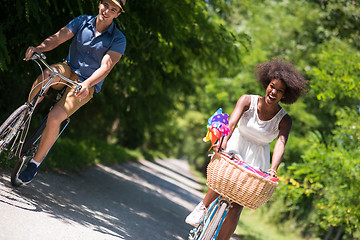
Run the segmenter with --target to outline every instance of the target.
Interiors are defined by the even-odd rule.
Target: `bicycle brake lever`
[[[77,87],[76,85],[75,92],[76,93],[78,93],[82,88],[82,86],[78,85]]]
[[[44,61],[46,58],[45,54],[41,53],[40,54],[36,52],[35,52],[30,59],[33,60],[34,60],[38,58],[42,58]],[[25,61],[25,58],[24,59]]]
[[[30,60],[36,60],[39,56],[36,52],[31,56]],[[24,59],[25,61],[25,58]]]

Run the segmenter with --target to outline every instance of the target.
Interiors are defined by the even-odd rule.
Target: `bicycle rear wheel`
[[[1,154],[6,150],[7,150],[8,146],[13,139],[21,128],[23,127],[28,118],[28,114],[30,107],[27,103],[25,103],[13,112],[5,121],[0,127],[0,154]]]

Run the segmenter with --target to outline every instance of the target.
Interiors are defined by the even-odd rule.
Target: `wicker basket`
[[[255,210],[269,200],[273,194],[278,184],[255,173],[248,171],[243,167],[234,162],[228,154],[224,153],[215,153],[212,158],[207,168],[207,184],[211,189],[220,194],[245,207]]]

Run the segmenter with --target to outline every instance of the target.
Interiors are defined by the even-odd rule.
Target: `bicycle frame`
[[[49,79],[36,95],[32,101],[30,103],[31,106],[35,107],[37,103],[38,99],[45,95],[46,91],[49,87],[52,81],[55,77],[58,77],[62,79],[66,82],[71,84],[75,86],[75,91],[76,93],[80,91],[81,87],[79,84],[63,76],[55,69],[49,66],[45,60],[46,58],[44,54],[40,54],[34,53],[34,54],[31,59],[32,60],[34,61],[41,67],[37,60],[39,60],[47,69],[51,71],[51,73],[49,77]]]
[[[67,82],[75,86],[75,91],[76,93],[80,91],[81,87],[79,84],[63,76],[55,69],[50,66],[45,60],[46,56],[43,54],[34,53],[34,54],[31,58],[31,60],[35,61],[39,66],[42,71],[43,79],[44,79],[43,71],[41,65],[39,61],[51,72],[49,78],[46,82],[37,93],[33,99],[28,103],[29,109],[26,115],[26,119],[23,123],[19,128],[20,131],[16,134],[15,140],[12,147],[9,149],[13,149],[15,147],[16,141],[19,137],[19,142],[13,155],[21,159],[22,148],[30,126],[30,122],[34,111],[38,103],[40,98],[41,98],[45,95],[47,90],[50,86],[52,82],[55,77],[59,77],[65,81],[64,85],[68,85]],[[65,127],[69,124],[69,119],[65,126]],[[61,130],[59,137],[62,132]]]

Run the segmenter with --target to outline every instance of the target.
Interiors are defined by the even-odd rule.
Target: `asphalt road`
[[[105,240],[118,239],[157,240],[186,239],[191,227],[184,222],[185,218],[201,199],[203,195],[199,191],[201,186],[194,179],[185,160],[166,159],[153,162],[147,161],[141,161],[137,163],[128,163],[110,167],[99,165],[89,168],[78,174],[63,174],[47,173],[40,170],[33,182],[28,185],[17,188],[11,187],[9,179],[9,171],[0,170],[0,239],[13,240],[37,240],[48,239]]]

